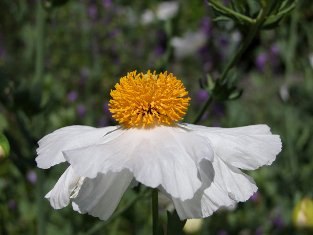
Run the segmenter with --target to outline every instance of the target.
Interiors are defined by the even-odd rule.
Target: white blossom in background
[[[148,24],[150,24],[155,21],[155,15],[153,11],[148,9],[149,10],[145,10],[141,17],[141,23],[145,25]]]
[[[158,20],[168,20],[172,18],[177,15],[179,8],[179,2],[177,1],[167,1],[159,3],[156,9],[156,16]]]
[[[205,33],[201,31],[196,31],[198,32],[189,32],[185,33],[182,37],[173,37],[171,41],[171,44],[174,49],[174,54],[176,58],[180,59],[192,55],[196,53],[204,46],[207,41],[207,37]]]
[[[141,23],[144,24],[150,24],[158,20],[163,21],[169,20],[173,18],[177,15],[179,8],[179,2],[177,1],[166,1],[158,4],[154,10],[150,9],[145,10],[141,17]]]
[[[289,97],[290,99],[289,88],[287,84],[284,84],[280,86],[279,93],[280,97],[284,102],[288,101]]]
[[[310,53],[309,56],[309,61],[312,68],[313,68],[313,53]]]

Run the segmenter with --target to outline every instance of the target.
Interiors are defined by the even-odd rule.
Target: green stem
[[[158,190],[156,189],[152,189],[152,210],[153,226],[153,235],[158,235],[158,222],[159,224],[158,219]]]
[[[299,3],[291,16],[291,22],[289,32],[288,50],[286,53],[286,83],[289,85],[291,79],[291,75],[294,71],[295,65],[294,67],[295,61],[295,55],[297,43],[297,38],[298,22],[299,14],[298,16]],[[290,129],[290,123],[293,123],[291,122],[289,112],[291,111],[287,108],[285,108],[285,118],[286,140],[286,144],[287,156],[289,161],[289,165],[291,177],[291,181],[290,186],[294,188],[295,191],[296,189],[295,181],[294,179],[297,174],[298,168],[298,163],[297,158],[293,157],[297,154],[295,154],[295,150],[293,146],[292,139],[290,136],[292,136]]]
[[[42,77],[44,69],[44,37],[45,17],[45,13],[42,4],[41,0],[38,0],[37,6],[36,19],[36,50],[35,79],[34,78],[35,83],[40,81]]]
[[[43,202],[44,194],[43,190],[44,176],[42,170],[38,169],[40,170],[37,170],[37,178],[36,197],[37,215],[37,233],[38,235],[42,235],[46,234],[45,231],[45,222],[44,209],[43,211],[44,206]]]
[[[298,15],[298,8],[297,6],[296,8],[291,16],[290,30],[289,33],[288,49],[286,54],[287,72],[286,70],[287,75],[291,75],[289,74],[293,73],[294,67],[295,62],[294,57],[296,49],[297,41],[298,20],[299,16]],[[289,77],[290,76],[287,76],[287,80]],[[298,6],[300,4],[296,5]]]
[[[220,79],[225,80],[230,70],[236,65],[243,54],[251,43],[254,38],[259,30],[261,25],[263,23],[267,13],[267,10],[265,9],[261,9],[256,19],[254,24],[250,26],[249,32],[248,33],[246,37],[242,43],[238,51],[237,52],[228,63],[225,68],[222,74]]]
[[[212,96],[210,96],[203,107],[202,108],[201,110],[193,122],[195,124],[199,123],[200,122],[202,117],[207,109],[209,107],[213,100]]]
[[[36,52],[35,77],[34,82],[38,84],[42,77],[44,70],[44,64],[43,60],[44,54],[44,30],[45,18],[45,14],[44,10],[42,6],[42,2],[39,0],[37,4],[36,20],[37,28],[36,27],[37,32],[36,45],[37,43]],[[45,231],[45,218],[43,201],[44,199],[43,185],[44,181],[44,175],[39,169],[37,172],[38,181],[37,182],[36,196],[37,214],[37,234],[42,235],[46,234]]]
[[[250,27],[250,29],[246,37],[242,43],[239,49],[236,53],[228,63],[223,71],[221,76],[220,78],[222,81],[226,79],[229,72],[238,62],[243,54],[251,43],[253,39],[256,35],[263,23],[270,7],[266,6],[265,7],[261,9],[256,19],[253,20],[253,24]],[[213,100],[213,96],[210,96],[206,102],[198,115],[195,119],[194,124],[197,124],[201,119],[203,115]]]

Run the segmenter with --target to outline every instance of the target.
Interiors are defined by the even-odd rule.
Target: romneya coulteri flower
[[[200,218],[208,216],[221,207],[230,207],[241,201],[246,201],[258,189],[252,178],[240,170],[254,170],[263,165],[270,165],[281,150],[280,136],[271,134],[269,126],[263,125],[256,125],[233,128],[213,128],[185,123],[179,123],[186,112],[190,99],[183,83],[172,74],[166,72],[158,74],[149,71],[145,74],[134,72],[129,73],[120,79],[111,92],[111,99],[109,103],[109,108],[114,118],[120,125],[100,128],[85,126],[70,126],[59,129],[46,136],[39,141],[38,155],[36,159],[38,167],[46,169],[61,162],[68,162],[69,166],[52,189],[46,196],[53,208],[58,209],[65,207],[71,202],[74,210],[107,220],[113,213],[122,197],[132,181],[138,182],[148,187],[157,188],[171,200],[180,218]]]

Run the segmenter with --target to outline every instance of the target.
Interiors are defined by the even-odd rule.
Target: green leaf
[[[228,21],[233,20],[229,17],[225,16],[218,16],[214,18],[213,21],[217,22],[224,21]]]
[[[277,27],[280,21],[294,9],[296,5],[296,2],[293,2],[289,5],[287,5],[284,1],[276,14],[271,15],[268,17],[267,18],[262,27],[267,29],[271,29]]]
[[[213,0],[209,0],[208,3],[211,6],[215,12],[223,16],[231,19],[237,23],[238,24],[244,24],[249,25],[255,22],[253,20],[248,16],[244,15],[237,11],[231,8],[225,6],[219,1]]]
[[[241,89],[237,90],[236,90],[231,93],[230,94],[228,97],[229,100],[234,100],[240,98],[243,92],[243,90]]]
[[[167,235],[183,235],[183,228],[186,222],[186,220],[181,221],[176,211],[172,212],[174,213],[167,212]]]

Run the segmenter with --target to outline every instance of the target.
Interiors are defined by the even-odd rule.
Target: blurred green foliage
[[[40,6],[37,0],[0,0],[0,136],[9,142],[10,154],[8,158],[0,158],[0,234],[37,234],[37,230],[49,235],[60,234],[108,234],[112,235],[141,234],[150,234],[151,224],[150,200],[145,196],[139,199],[119,216],[106,223],[87,215],[80,215],[67,208],[55,212],[43,197],[57,180],[65,166],[61,165],[47,171],[36,170],[35,162],[37,141],[46,134],[60,127],[77,124],[100,126],[115,125],[108,110],[109,92],[120,77],[130,71],[165,70],[172,72],[185,83],[192,99],[190,109],[184,121],[189,122],[195,119],[208,97],[215,97],[205,111],[200,121],[202,125],[230,127],[261,123],[265,123],[272,127],[272,131],[280,135],[283,142],[283,150],[272,166],[263,168],[251,173],[259,187],[259,192],[246,203],[241,203],[233,210],[221,210],[205,220],[201,230],[195,234],[241,235],[264,234],[313,234],[311,229],[297,227],[292,220],[293,209],[302,198],[313,198],[313,144],[313,26],[313,5],[310,0],[288,1],[208,1],[180,1],[178,12],[166,19],[158,19],[156,12],[161,1],[89,0],[72,1],[60,0],[44,0]],[[226,74],[227,88],[219,79],[227,64],[250,33],[249,29],[257,15],[257,9],[265,2],[270,2],[272,7],[268,16],[264,18],[259,30],[244,51],[238,63]],[[124,208],[142,191],[136,188],[126,193],[119,208]],[[200,37],[196,37],[179,47],[174,42],[174,38],[182,38],[187,33],[191,34],[199,33]],[[166,222],[166,213],[162,213],[161,221]]]

